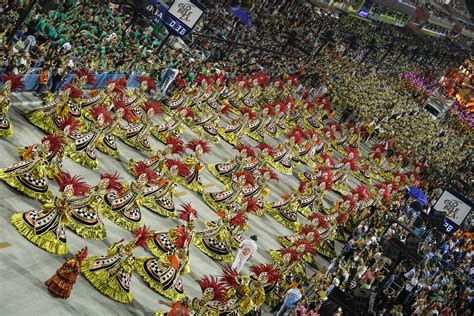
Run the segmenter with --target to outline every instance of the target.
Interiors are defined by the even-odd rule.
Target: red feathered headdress
[[[134,114],[130,108],[125,104],[125,101],[116,98],[113,102],[114,102],[114,108],[115,112],[119,111],[119,110],[123,111],[123,119],[127,121],[128,122],[132,122],[136,121],[140,119],[140,117]]]
[[[240,110],[240,111],[242,115],[243,116],[247,114],[250,120],[255,120],[257,116],[252,110],[252,109],[248,107],[245,107]]]
[[[279,107],[279,111],[277,112],[281,113],[285,113],[288,109],[288,108],[285,102],[283,101],[285,100],[280,100],[278,101],[277,101],[272,105],[276,108],[277,104]],[[276,109],[274,110],[277,111]]]
[[[312,225],[305,225],[301,227],[299,231],[300,234],[305,236],[309,234],[309,233],[313,233],[314,238],[313,241],[314,243],[319,244],[320,242],[320,235],[318,229],[316,228]]]
[[[274,151],[273,147],[269,145],[264,143],[261,143],[255,147],[261,151],[267,150],[269,155],[272,156]]]
[[[179,113],[183,112],[186,118],[192,118],[194,117],[194,113],[192,109],[187,108],[183,107],[179,107],[175,110]]]
[[[330,121],[327,125],[332,129],[330,130],[335,130],[339,132],[342,131],[340,124],[331,121],[331,123]]]
[[[327,229],[329,226],[329,225],[325,218],[320,214],[316,212],[314,212],[308,216],[308,220],[312,222],[312,221],[316,219],[318,222],[320,227]]]
[[[377,152],[384,153],[386,151],[386,147],[383,145],[379,143],[372,145],[371,150],[373,152]]]
[[[86,82],[87,85],[95,85],[96,81],[96,77],[94,73],[88,69],[84,68],[81,68],[77,70],[76,69],[75,74],[77,79],[82,79],[80,78],[86,77],[87,81]]]
[[[181,229],[177,231],[179,232],[178,233],[175,245],[177,249],[182,249],[189,245],[190,242],[192,237],[190,232],[186,229]]]
[[[245,211],[252,213],[254,213],[260,208],[257,200],[251,197],[247,197],[243,199],[243,202],[245,206]]]
[[[293,86],[297,86],[299,82],[298,76],[296,75],[291,75],[293,76],[289,76],[287,79],[287,81],[291,81],[291,83]]]
[[[166,165],[170,170],[172,167],[176,167],[178,170],[178,174],[183,177],[186,177],[189,173],[189,169],[187,165],[182,162],[178,160],[173,159],[170,159],[166,160]]]
[[[77,131],[79,127],[80,123],[79,121],[70,114],[69,114],[64,118],[60,120],[59,127],[61,131],[63,131],[67,128],[65,127],[69,127],[69,133],[73,133]]]
[[[268,104],[263,104],[265,105],[261,106],[261,110],[267,109],[268,111],[268,115],[271,116],[275,116],[276,114],[275,110],[272,106]]]
[[[347,164],[349,164],[350,169],[353,170],[358,170],[358,166],[356,162],[355,163],[355,159],[350,159],[346,157],[347,158],[342,159],[342,163]]]
[[[307,112],[311,112],[315,109],[317,105],[315,103],[307,102],[305,104],[306,110]]]
[[[287,247],[280,250],[281,255],[283,256],[287,254],[291,255],[290,256],[290,262],[293,262],[297,260],[299,256],[298,252],[294,249],[289,247]]]
[[[314,130],[309,130],[307,133],[308,140],[309,139],[311,139],[316,138],[316,142],[320,142],[320,138],[319,134],[316,130],[312,129]]]
[[[259,172],[262,176],[266,173],[268,173],[270,176],[270,180],[274,180],[279,181],[279,178],[277,174],[273,169],[267,168],[261,168],[260,167]]]
[[[247,222],[247,217],[244,211],[239,211],[234,214],[229,222],[231,226],[235,226],[244,227]]]
[[[347,213],[346,212],[342,212],[344,213],[339,214],[336,220],[337,224],[340,225],[344,224],[348,217]]]
[[[323,133],[324,137],[328,137],[333,140],[335,139],[335,137],[334,132],[330,129],[326,127],[322,129],[322,135]],[[328,133],[329,135],[329,136],[327,135]]]
[[[104,106],[97,106],[92,109],[91,112],[92,117],[97,121],[99,116],[102,115],[104,122],[104,123],[109,125],[113,123],[115,121],[114,120],[110,114],[109,110]]]
[[[24,89],[24,85],[22,79],[22,77],[23,76],[10,74],[11,75],[3,75],[2,80],[4,85],[5,84],[8,82],[10,82],[11,88],[9,89],[13,92]]]
[[[304,137],[300,132],[299,130],[295,129],[294,129],[287,133],[286,137],[289,139],[294,138],[294,142],[297,144],[300,144],[302,141]]]
[[[156,115],[161,115],[162,113],[162,111],[158,103],[151,101],[150,101],[143,103],[141,106],[143,110],[144,110],[147,114],[149,110],[153,110],[155,116]]]
[[[181,204],[182,209],[179,214],[178,217],[178,219],[188,222],[197,218],[198,214],[196,209],[194,209],[190,203],[184,203],[186,204]]]
[[[326,166],[322,166],[324,167],[319,168],[320,177],[327,178],[327,179],[331,178],[331,179],[333,178],[333,174],[330,168]]]
[[[316,180],[318,184],[319,184],[325,183],[325,190],[330,190],[333,182],[333,178],[331,177],[325,177],[321,176],[316,179]]]
[[[334,167],[335,165],[334,161],[330,155],[325,153],[323,154],[321,154],[321,158],[323,159],[324,163],[328,163],[330,165],[328,166]]]
[[[222,303],[225,301],[226,297],[226,291],[225,287],[221,284],[219,283],[217,278],[213,276],[209,277],[205,276],[200,279],[196,281],[199,285],[203,294],[208,289],[212,289],[212,291],[214,295],[211,301],[218,301]]]
[[[394,178],[399,178],[398,182],[402,185],[406,183],[407,180],[406,175],[399,172],[397,172],[393,174]]]
[[[202,139],[197,139],[193,140],[187,144],[187,148],[191,149],[192,151],[196,151],[196,149],[198,145],[200,146],[203,153],[205,154],[210,152],[210,146],[208,142]]]
[[[369,193],[366,186],[360,185],[355,189],[351,190],[352,195],[354,195],[357,193],[359,196],[358,201],[365,199],[369,196]]]
[[[353,157],[352,159],[358,159],[360,156],[359,150],[356,148],[352,147],[348,147],[347,149],[346,147],[346,151],[348,155],[352,153]]]
[[[149,229],[150,228],[145,225],[144,226],[137,229],[136,229],[134,234],[135,236],[134,242],[135,246],[144,247],[148,241],[152,238],[152,234],[150,233]]]
[[[158,178],[158,175],[144,163],[143,162],[139,162],[135,167],[134,169],[135,173],[136,176],[139,177],[143,174],[147,177],[147,184],[151,184],[155,182]]]
[[[293,246],[295,248],[302,246],[304,247],[301,253],[299,254],[303,256],[307,254],[316,255],[317,253],[317,252],[312,243],[307,240],[298,240],[300,241],[296,241]]]
[[[284,84],[284,82],[281,78],[275,77],[276,78],[272,78],[274,79],[272,80],[274,84],[278,84],[279,88],[282,89]]]
[[[277,269],[271,264],[258,264],[260,265],[255,265],[251,267],[250,268],[250,272],[254,274],[257,279],[261,274],[266,273],[269,285],[270,284],[272,284],[278,281],[279,277],[279,274]]]
[[[108,185],[106,189],[110,191],[113,191],[120,192],[123,190],[123,186],[119,181],[120,178],[118,173],[116,171],[114,174],[110,173],[105,173],[100,175],[100,178],[101,180],[106,179],[108,180]]]
[[[118,79],[113,81],[109,81],[106,83],[107,85],[114,84],[114,88],[112,91],[117,94],[120,98],[123,98],[125,94],[125,92],[127,88],[128,83],[128,79],[126,77],[122,77]]]
[[[254,178],[252,174],[250,172],[246,171],[241,171],[243,172],[236,172],[235,174],[236,178],[244,177],[245,179],[245,185],[254,185]]]
[[[82,196],[87,193],[89,189],[89,185],[85,182],[84,182],[82,177],[78,176],[72,176],[67,172],[62,172],[61,174],[55,177],[55,181],[58,183],[60,192],[64,192],[65,188],[68,186],[72,186],[73,190],[73,195],[76,196]]]
[[[220,278],[220,283],[224,285],[227,289],[236,288],[239,286],[238,280],[239,274],[235,269],[228,265],[227,265],[223,267],[223,273],[221,277]]]
[[[227,115],[229,114],[230,110],[230,105],[227,103],[225,103],[221,108],[220,110],[222,114]]]
[[[255,153],[254,149],[249,146],[250,145],[244,144],[240,144],[236,146],[235,145],[234,149],[240,152],[241,152],[245,150],[247,154],[247,156],[255,157]]]
[[[302,181],[300,181],[298,188],[298,190],[300,193],[304,193],[306,190],[308,186],[306,182]]]
[[[41,141],[42,143],[49,142],[49,151],[53,153],[58,154],[62,153],[66,144],[65,140],[62,136],[55,134],[49,134],[45,136],[44,136]]]
[[[71,83],[64,85],[65,86],[61,89],[64,91],[69,90],[69,97],[72,99],[77,99],[82,97],[83,96],[83,92],[72,84]]]
[[[156,85],[154,81],[148,77],[144,76],[140,76],[142,77],[136,77],[135,79],[141,84],[142,82],[146,82],[148,91],[149,90],[154,90],[156,89]]]
[[[185,151],[182,139],[176,136],[173,136],[171,135],[166,138],[166,144],[171,147],[173,155],[174,154],[182,155]]]

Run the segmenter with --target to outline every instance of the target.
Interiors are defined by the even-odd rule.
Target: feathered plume
[[[149,226],[144,225],[144,226],[137,229],[134,234],[135,235],[135,239],[134,242],[135,246],[144,247],[145,247],[146,243],[152,238],[152,235],[149,230]]]
[[[110,173],[104,173],[100,175],[100,178],[101,180],[106,179],[108,180],[108,185],[106,189],[110,191],[113,191],[120,192],[123,190],[123,186],[119,181],[120,178],[118,173],[116,171],[114,174]]]
[[[18,75],[11,74],[9,75],[3,75],[2,80],[5,85],[8,82],[10,82],[11,87],[10,89],[12,92],[19,91],[24,89],[24,85],[22,80],[22,76]]]
[[[204,276],[200,278],[202,279],[197,280],[202,292],[203,293],[208,289],[212,289],[212,291],[214,295],[212,299],[210,300],[214,301],[218,301],[222,303],[225,301],[226,294],[226,290],[225,287],[220,284],[219,285],[218,279],[214,276]]]
[[[77,131],[79,127],[80,123],[79,121],[70,114],[67,115],[67,116],[62,119],[61,120],[59,123],[59,127],[61,131],[63,131],[67,128],[65,127],[69,127],[69,133],[73,133]]]
[[[83,77],[86,77],[87,79],[86,84],[89,85],[95,85],[96,81],[96,77],[94,73],[88,69],[84,68],[81,68],[77,70],[76,69],[75,74],[77,79],[79,79]]]
[[[241,152],[245,150],[247,154],[247,156],[255,157],[255,153],[254,149],[249,146],[250,145],[244,144],[240,144],[236,146],[233,148],[239,152]]]
[[[158,175],[144,163],[143,162],[139,162],[134,168],[135,174],[137,178],[141,176],[139,175],[145,174],[145,175],[147,179],[147,184],[151,184],[155,182],[158,178]]]
[[[244,177],[245,179],[245,185],[254,185],[254,178],[252,174],[250,172],[246,171],[241,171],[243,172],[236,172],[235,175],[237,178]]]
[[[183,142],[181,138],[180,137],[169,135],[166,139],[166,144],[171,147],[172,153],[175,154],[182,155],[185,151]]]
[[[201,148],[203,153],[206,154],[210,152],[210,146],[208,142],[202,139],[195,139],[193,140],[187,144],[187,148],[191,149],[192,151],[196,151],[197,146],[199,145]]]
[[[77,99],[82,97],[83,96],[83,92],[72,84],[68,83],[70,84],[63,85],[65,86],[61,89],[64,91],[69,90],[69,98],[73,99]]]
[[[47,142],[49,142],[49,151],[58,154],[62,153],[65,147],[66,143],[63,137],[59,135],[55,134],[48,134],[41,139],[42,143]]]
[[[329,228],[329,224],[328,223],[322,215],[316,212],[314,212],[308,216],[308,220],[311,222],[315,220],[315,218],[318,222],[320,227],[325,228],[325,229]]]
[[[61,174],[55,177],[55,181],[58,183],[60,192],[64,192],[65,188],[68,186],[72,186],[73,190],[73,195],[76,196],[82,196],[87,193],[89,189],[89,185],[85,182],[84,182],[82,177],[78,176],[72,176],[67,172],[62,172]]]
[[[148,91],[149,90],[154,90],[156,89],[156,85],[154,81],[148,77],[144,76],[140,76],[142,77],[136,77],[135,79],[141,84],[143,83],[141,82],[146,82]]]
[[[246,212],[240,211],[236,213],[235,213],[229,223],[230,223],[231,226],[237,226],[241,227],[245,226],[245,225],[247,221],[247,217],[245,213]]]
[[[250,268],[251,273],[252,273],[258,278],[262,273],[266,273],[269,285],[270,284],[274,284],[279,278],[279,274],[277,269],[271,264],[258,264],[260,265],[255,265]]]
[[[91,114],[95,121],[96,120],[97,121],[99,116],[102,115],[104,122],[104,123],[109,125],[113,123],[114,121],[109,111],[106,107],[101,105],[96,107],[91,110]]]
[[[196,209],[194,209],[190,203],[184,203],[186,204],[181,204],[182,209],[177,217],[181,220],[188,222],[192,220],[197,218],[198,214]]]
[[[229,265],[227,265],[223,267],[223,273],[220,278],[220,283],[228,289],[233,288],[237,288],[239,284],[238,279],[239,273]]]
[[[141,107],[147,114],[149,110],[153,110],[155,116],[156,115],[161,115],[162,113],[162,111],[158,103],[152,101],[148,101],[148,102],[143,103]]]
[[[167,159],[169,160],[166,160],[166,166],[170,169],[175,166],[177,169],[178,167],[178,174],[183,177],[186,177],[189,173],[189,169],[187,165],[182,162],[178,160],[171,159]]]

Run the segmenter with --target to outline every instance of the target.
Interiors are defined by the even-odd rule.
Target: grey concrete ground
[[[138,274],[134,274],[131,283],[131,290],[134,296],[133,304],[126,305],[116,302],[101,294],[81,275],[78,279],[71,296],[67,301],[51,297],[43,284],[64,261],[66,257],[52,255],[38,248],[20,235],[10,223],[10,218],[13,213],[41,207],[39,202],[11,189],[5,183],[0,183],[0,297],[1,315],[151,315],[158,310],[168,310],[157,301],[166,299],[149,288],[142,280]],[[22,112],[41,106],[41,101],[28,93],[14,95],[9,116],[15,128],[13,137],[6,139],[0,139],[1,156],[0,167],[6,167],[19,160],[16,152],[17,147],[24,146],[39,142],[44,133],[29,123],[23,116]],[[82,175],[91,184],[96,184],[99,173],[118,171],[125,181],[133,179],[126,169],[129,158],[145,158],[145,155],[119,141],[121,158],[117,160],[98,152],[99,171],[95,172],[83,167],[65,157],[65,168],[72,174]],[[271,261],[267,250],[280,248],[275,236],[291,233],[270,216],[257,217],[251,215],[247,236],[258,234],[258,252],[246,265],[242,273],[248,272],[249,265]],[[185,291],[189,297],[200,296],[200,290],[195,280],[203,275],[220,274],[222,263],[214,261],[191,245],[190,256],[192,272],[183,277]],[[132,235],[105,218],[108,238],[103,241],[92,241],[84,239],[67,230],[68,243],[71,255],[87,244],[91,256],[104,255],[111,244],[123,238],[130,239]],[[198,230],[202,227],[205,220],[214,220],[218,217],[203,201],[198,194],[179,186],[177,204],[189,202],[199,211]],[[170,227],[178,225],[178,221],[161,217],[143,208],[143,221],[154,230],[167,231]],[[280,175],[280,181],[271,185],[271,193],[267,200],[272,201],[280,200],[279,195],[289,192],[290,188],[298,185],[297,177]],[[212,154],[205,157],[205,163],[217,163],[227,160],[237,153],[224,141],[212,147]],[[206,169],[201,175],[207,191],[219,191],[222,185]],[[196,137],[193,132],[187,129],[183,138],[188,141]],[[328,261],[318,257],[317,262],[321,269],[328,265]],[[327,207],[338,196],[334,193],[330,192]],[[153,148],[164,146],[151,137]],[[135,255],[148,255],[144,249],[137,249]],[[351,187],[358,186],[357,180],[351,178],[349,182]],[[57,193],[58,185],[52,184],[53,193]],[[274,146],[278,142],[268,139],[269,143]],[[367,153],[368,147],[363,145],[363,151]],[[248,139],[249,143],[256,143]]]

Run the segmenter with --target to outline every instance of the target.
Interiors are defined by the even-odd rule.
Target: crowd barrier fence
[[[109,81],[116,80],[127,75],[123,74],[123,73],[108,72],[96,74],[96,83],[93,85],[89,85],[85,86],[85,89],[99,89],[105,87]],[[24,91],[32,91],[36,89],[39,76],[39,73],[33,73],[23,77]],[[139,86],[139,82],[135,79],[143,75],[139,74],[130,74],[128,81],[128,87],[135,88]],[[75,76],[74,74],[69,74],[63,78],[59,85],[59,88],[73,81]],[[52,84],[51,75],[47,86],[51,87]],[[34,69],[33,72],[39,71],[42,69]],[[0,82],[0,87],[4,85]]]

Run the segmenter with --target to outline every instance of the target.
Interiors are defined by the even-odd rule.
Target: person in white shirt
[[[251,239],[246,239],[240,243],[240,246],[232,267],[235,271],[236,270],[239,274],[247,260],[255,254],[257,250],[257,236],[253,235],[249,238]]]

